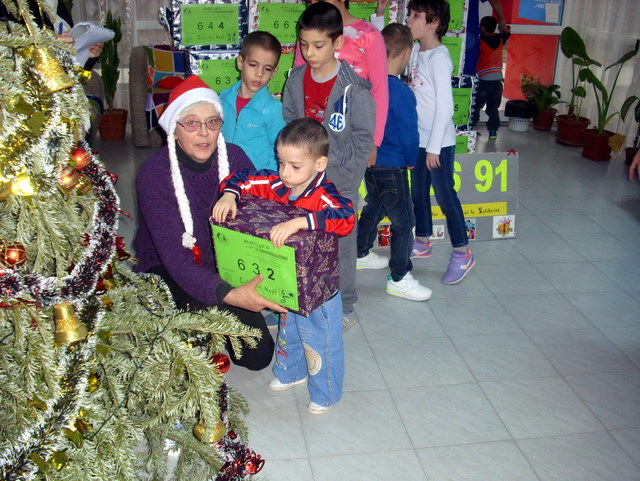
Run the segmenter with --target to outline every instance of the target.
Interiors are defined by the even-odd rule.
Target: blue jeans
[[[426,149],[420,148],[416,166],[412,171],[412,196],[416,221],[416,236],[427,237],[433,235],[433,228],[430,197],[429,193],[431,185],[433,184],[436,199],[445,216],[451,242],[453,247],[462,247],[468,244],[468,240],[465,225],[465,220],[461,205],[454,188],[454,180],[453,176],[454,170],[455,146],[441,148],[439,160],[441,166],[430,171],[426,168]]]
[[[485,111],[488,117],[487,126],[487,130],[492,131],[497,131],[500,125],[499,107],[502,101],[503,85],[503,80],[484,80],[480,79],[476,93],[476,104],[472,121],[473,126],[478,122],[480,112],[486,104]]]
[[[366,204],[362,211],[357,231],[358,257],[365,257],[373,246],[378,233],[377,227],[379,222],[387,215],[391,221],[390,260],[389,265],[392,279],[399,282],[412,268],[410,257],[413,241],[413,235],[412,231],[415,221],[406,168],[380,167],[371,167],[366,170],[364,177],[367,191]]]
[[[342,334],[342,304],[340,291],[335,296],[310,313],[308,317],[289,312],[280,316],[280,322],[276,344],[276,359],[273,369],[274,375],[284,384],[301,380],[308,375],[308,388],[311,402],[327,407],[335,404],[341,399],[344,373],[344,348]]]

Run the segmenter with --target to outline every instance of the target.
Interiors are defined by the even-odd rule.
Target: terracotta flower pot
[[[557,109],[554,108],[546,110],[538,111],[533,118],[533,128],[537,130],[543,130],[547,131],[550,130],[557,112]]]
[[[127,110],[121,109],[113,109],[107,110],[102,114],[99,130],[101,138],[104,141],[122,140],[126,134],[127,114],[128,114]]]
[[[582,140],[583,131],[586,129],[590,122],[590,120],[584,117],[580,117],[579,120],[575,120],[573,116],[565,115],[559,115],[557,118],[557,123],[558,131],[556,141],[562,144],[572,146],[581,146],[583,141]]]
[[[609,145],[609,138],[615,134],[609,131],[604,131],[603,134],[599,134],[596,129],[585,129],[583,136],[583,146],[582,155],[585,157],[595,161],[608,161],[611,157],[611,148]]]

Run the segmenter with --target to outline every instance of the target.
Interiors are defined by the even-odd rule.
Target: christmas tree
[[[222,373],[229,365],[223,351],[228,337],[236,355],[255,344],[257,332],[220,311],[177,312],[167,288],[156,276],[134,274],[125,261],[128,255],[116,232],[120,207],[113,179],[83,139],[88,123],[88,103],[79,82],[90,74],[73,65],[72,50],[34,23],[25,0],[1,0],[11,16],[23,22],[0,21],[0,419],[0,479],[79,480],[190,479],[242,480],[260,470],[263,460],[239,440],[247,438],[242,418],[248,408],[240,395],[226,383]],[[38,5],[52,19],[47,2]]]

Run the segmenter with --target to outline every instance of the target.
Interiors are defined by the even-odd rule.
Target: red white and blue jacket
[[[325,172],[319,172],[302,194],[296,200],[290,201],[290,189],[284,185],[277,172],[269,170],[252,171],[248,170],[242,170],[233,173],[224,179],[220,187],[221,192],[232,192],[239,198],[244,194],[249,194],[302,208],[308,211],[307,220],[309,230],[323,230],[335,233],[340,236],[346,236],[353,230],[355,223],[355,215],[352,203],[349,199],[341,196],[333,183],[327,180]]]

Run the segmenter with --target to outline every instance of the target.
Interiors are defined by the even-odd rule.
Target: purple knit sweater
[[[144,162],[137,173],[136,186],[138,205],[138,228],[133,243],[138,263],[134,269],[138,272],[145,272],[154,266],[163,265],[170,275],[183,290],[193,297],[209,305],[218,304],[216,289],[224,281],[218,276],[214,257],[209,220],[213,206],[219,196],[219,182],[216,152],[210,168],[203,172],[193,172],[180,163],[180,169],[184,183],[186,195],[189,200],[194,224],[194,235],[202,252],[202,265],[195,264],[192,252],[182,246],[182,236],[184,228],[179,212],[177,200],[171,178],[168,151],[166,145]],[[227,143],[228,158],[231,172],[248,168],[253,170],[253,165],[240,147]]]

